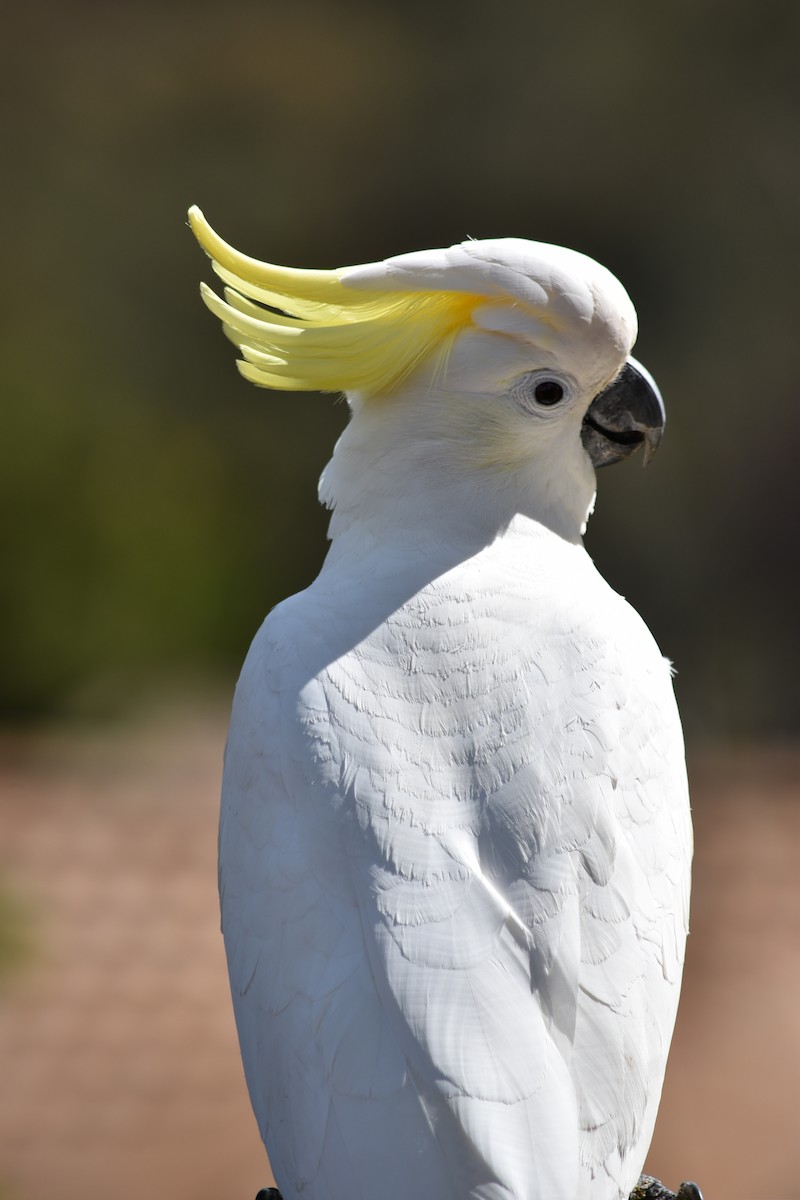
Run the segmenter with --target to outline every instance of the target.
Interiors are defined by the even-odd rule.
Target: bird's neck
[[[329,533],[331,540],[352,546],[391,542],[400,547],[457,546],[469,552],[491,543],[513,526],[535,525],[571,543],[580,544],[594,497],[594,477],[579,464],[571,471],[569,459],[524,459],[515,463],[486,465],[480,458],[480,429],[475,429],[475,416],[466,405],[447,413],[430,404],[427,395],[411,393],[355,406],[352,419],[340,439],[320,481],[320,500],[333,510]]]

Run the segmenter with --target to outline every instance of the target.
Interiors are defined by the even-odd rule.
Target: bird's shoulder
[[[596,761],[604,763],[622,747],[663,738],[672,751],[680,732],[668,664],[639,614],[604,581],[583,549],[557,547],[528,558],[491,549],[406,586],[400,577],[348,570],[326,572],[309,588],[276,607],[265,620],[250,649],[236,689],[228,756],[252,757],[260,759],[278,756],[284,772],[310,759],[317,780],[357,769],[403,773],[405,789],[416,768],[429,777],[441,760],[450,775],[463,764],[472,779],[480,775],[480,759],[504,760],[513,772],[516,743],[557,759],[572,744],[580,751],[591,736]],[[479,786],[493,791],[488,777]]]

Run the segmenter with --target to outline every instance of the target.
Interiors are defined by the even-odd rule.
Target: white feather
[[[225,766],[220,846],[222,913],[238,1029],[252,1101],[277,1182],[287,1197],[300,1190],[312,1200],[466,1200],[620,1200],[636,1182],[652,1132],[676,1007],[686,929],[691,838],[681,736],[668,667],[637,614],[602,581],[579,541],[594,485],[579,438],[580,422],[600,378],[612,374],[634,335],[628,300],[612,276],[577,256],[511,240],[410,256],[341,275],[348,286],[475,288],[544,298],[573,323],[554,350],[579,384],[580,403],[547,438],[520,418],[501,387],[470,397],[448,383],[468,371],[474,344],[466,334],[448,379],[419,370],[392,400],[359,405],[322,484],[337,506],[332,550],[317,581],[270,614],[252,645],[237,688]],[[482,471],[474,458],[489,421],[504,422],[515,451],[505,470]],[[580,325],[602,308],[606,327],[616,306],[621,314],[600,368],[596,343],[581,357]],[[508,353],[539,367],[536,348],[515,344]]]

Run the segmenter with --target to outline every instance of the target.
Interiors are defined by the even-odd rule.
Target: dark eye
[[[537,402],[541,405],[549,407],[558,403],[563,399],[564,391],[562,385],[555,380],[543,380],[536,385],[534,392],[534,396]]]
[[[539,420],[559,419],[564,411],[575,399],[577,394],[577,386],[573,378],[553,368],[546,368],[525,373],[516,379],[510,389],[510,396],[516,402],[520,409]]]

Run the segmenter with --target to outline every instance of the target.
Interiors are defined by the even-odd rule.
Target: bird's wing
[[[352,844],[352,811],[344,812],[336,783],[340,767],[332,758],[331,717],[324,688],[294,650],[325,627],[298,596],[272,612],[252,645],[237,688],[225,760],[220,838],[220,888],[223,930],[241,1051],[252,1103],[277,1181],[287,1195],[302,1186],[308,1196],[370,1200],[406,1196],[409,1186],[421,1197],[457,1198],[428,1113],[410,1076],[401,1022],[374,979],[361,901],[355,885],[353,856],[364,853]],[[386,1156],[379,1150],[394,1129],[406,1148],[403,1170],[387,1175]]]
[[[676,998],[680,936],[665,936],[682,887],[681,779],[672,777],[674,727],[666,668],[656,667],[650,638],[644,673],[663,672],[648,692],[611,663],[607,641],[559,642],[559,629],[532,629],[527,601],[513,599],[500,621],[495,603],[458,586],[426,600],[423,620],[414,602],[323,670],[293,648],[313,641],[326,617],[301,597],[275,611],[256,640],[239,685],[226,763],[221,848],[223,918],[242,1052],[253,1102],[279,1184],[305,1187],[312,1197],[420,1197],[579,1195],[583,1180],[606,1172],[605,1197],[620,1194],[657,1099]],[[655,845],[675,842],[676,879],[665,879]]]

